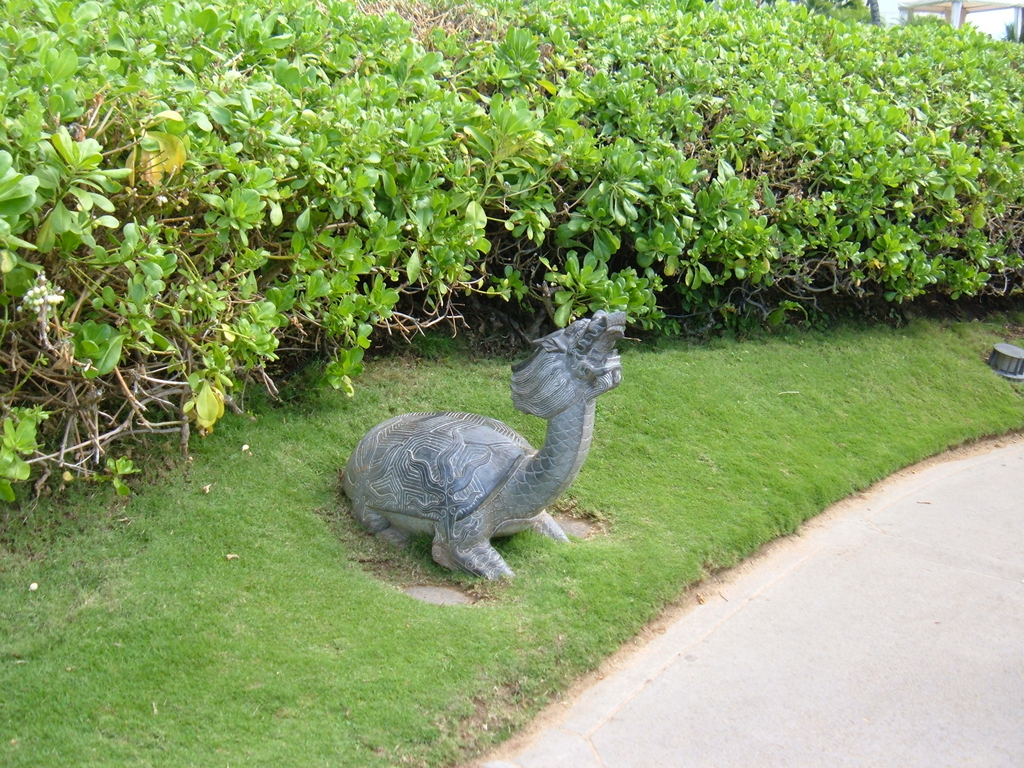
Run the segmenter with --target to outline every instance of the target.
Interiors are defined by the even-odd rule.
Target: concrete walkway
[[[700,595],[657,636],[636,651],[621,655],[574,699],[548,709],[533,727],[476,764],[492,768],[603,768],[693,766],[1024,766],[1024,437],[1011,437],[903,471],[863,495],[850,498],[738,568],[696,588]]]

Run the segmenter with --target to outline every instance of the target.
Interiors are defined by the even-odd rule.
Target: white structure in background
[[[1020,38],[1024,0],[898,0],[898,7],[902,15],[911,18],[918,13],[938,14],[944,16],[948,22],[956,28],[962,27],[969,14],[998,11],[998,14],[987,14],[986,24],[977,17],[970,19],[972,23],[995,37],[1002,37],[1003,29],[1007,24],[1012,23],[1018,39]],[[1008,9],[1012,11],[1012,18],[1007,13]]]

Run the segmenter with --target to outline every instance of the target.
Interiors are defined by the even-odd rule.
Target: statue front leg
[[[472,574],[485,577],[492,580],[504,577],[511,577],[515,575],[513,571],[489,542],[484,542],[466,551],[459,551],[454,553],[454,559],[460,569]]]
[[[460,570],[490,579],[515,576],[514,572],[493,547],[482,531],[483,526],[481,518],[471,516],[452,525],[450,535],[444,536],[445,526],[439,524],[436,529],[432,549],[432,554],[435,561],[444,567],[454,570]]]

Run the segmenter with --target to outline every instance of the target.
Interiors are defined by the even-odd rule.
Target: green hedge
[[[358,12],[352,3],[214,0],[153,4],[139,0],[10,0],[0,14],[0,400],[5,431],[0,456],[0,497],[14,499],[13,483],[29,479],[33,467],[112,478],[120,491],[131,463],[104,459],[107,444],[128,433],[212,429],[240,378],[252,375],[274,388],[266,367],[283,355],[327,354],[327,380],[349,390],[376,327],[405,332],[457,316],[471,295],[503,298],[562,325],[593,308],[623,308],[642,327],[675,334],[686,324],[777,322],[833,298],[908,300],[932,291],[957,297],[1019,292],[1023,276],[1024,138],[1022,48],[934,25],[883,30],[838,22],[800,7],[726,4],[721,11],[692,0],[553,2],[480,6],[395,4],[405,14]]]

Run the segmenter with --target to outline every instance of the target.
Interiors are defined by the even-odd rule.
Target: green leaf
[[[717,166],[717,177],[719,181],[726,181],[735,177],[736,173],[734,168],[728,161],[723,158],[719,158]]]
[[[62,126],[50,138],[51,143],[68,166],[73,167],[77,166],[78,158],[75,145],[66,127]]]
[[[16,497],[10,482],[5,479],[0,479],[0,499],[9,502],[14,502]]]
[[[220,21],[217,12],[211,8],[207,8],[196,15],[194,23],[197,28],[203,31],[207,35],[215,31],[218,26]]]
[[[409,260],[406,267],[407,276],[410,283],[412,283],[416,281],[420,273],[421,267],[421,262],[419,252],[415,249],[410,256]]]
[[[667,257],[664,269],[664,274],[669,277],[675,276],[679,268],[679,260],[677,256],[672,254]],[[687,285],[689,285],[690,279],[689,277],[687,280]]]
[[[140,233],[138,225],[133,222],[127,222],[123,228],[124,239],[123,243],[130,251],[134,251],[138,246],[140,242]]]
[[[85,376],[92,379],[111,373],[118,364],[121,358],[121,351],[126,335],[117,332],[114,327],[103,323],[97,323],[89,319],[78,330],[75,335],[75,353],[80,357],[84,357],[92,361],[93,366],[91,370],[85,372]]]
[[[468,224],[472,225],[475,229],[486,229],[487,219],[486,214],[480,203],[474,200],[470,202],[467,206],[465,218]]]
[[[232,112],[223,106],[215,105],[209,105],[208,108],[210,115],[214,121],[222,126],[226,127],[230,125],[233,119]]]
[[[53,247],[55,243],[55,234],[52,222],[49,217],[38,230],[35,244],[37,249],[43,253],[49,252]]]
[[[36,422],[30,419],[22,419],[15,430],[9,418],[4,420],[5,435],[4,445],[21,454],[26,455],[32,453],[38,446],[36,439]]]
[[[16,216],[32,208],[36,200],[35,192],[39,185],[39,179],[35,176],[25,176],[15,171],[12,166],[12,157],[7,151],[0,151],[0,217],[11,216]]]
[[[78,57],[76,52],[72,49],[63,49],[57,56],[55,61],[47,68],[46,75],[51,83],[62,83],[72,77],[78,71]]]
[[[66,207],[63,202],[58,202],[54,207],[49,218],[55,234],[61,234],[74,230],[76,223],[76,218]]]
[[[139,267],[144,274],[151,279],[155,280],[161,278],[163,274],[162,267],[156,262],[149,260],[139,261]]]
[[[561,328],[566,327],[570,319],[572,310],[572,302],[568,301],[557,309],[555,313],[554,320],[556,326]]]
[[[318,269],[308,275],[306,286],[306,298],[309,300],[315,300],[330,295],[331,291],[331,283],[326,278],[323,271]]]
[[[213,131],[213,126],[208,116],[204,113],[197,113],[194,119],[196,126],[201,130],[208,133]]]
[[[73,14],[76,21],[81,24],[85,24],[100,18],[103,12],[102,6],[95,0],[89,0],[86,2],[82,3],[76,7]]]
[[[31,474],[31,468],[29,464],[11,451],[5,451],[0,456],[0,474],[5,478],[17,481],[23,481],[28,479]]]
[[[94,202],[89,193],[77,187],[70,187],[69,192],[79,200],[79,209],[85,212],[89,212],[93,209]]]
[[[120,360],[125,335],[119,334],[109,340],[108,344],[102,351],[102,356],[94,362],[98,375],[105,375],[111,372],[116,366]]]

